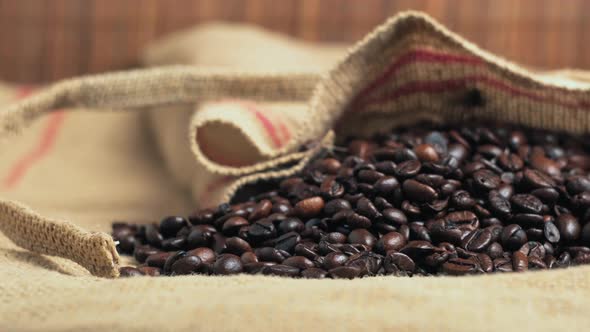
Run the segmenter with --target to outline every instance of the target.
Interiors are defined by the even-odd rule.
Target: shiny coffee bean
[[[228,275],[241,273],[243,270],[243,265],[239,257],[235,255],[231,254],[221,254],[217,259],[213,265],[213,273],[219,275]]]

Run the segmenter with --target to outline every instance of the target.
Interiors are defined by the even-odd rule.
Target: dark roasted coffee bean
[[[401,252],[413,258],[423,257],[431,254],[438,250],[430,242],[424,241],[411,241],[405,245],[401,250]]]
[[[205,264],[211,264],[215,262],[216,256],[215,252],[212,249],[204,247],[201,247],[188,251],[186,255],[199,257],[200,260]]]
[[[485,254],[481,253],[474,257],[483,272],[488,273],[493,272],[494,267],[492,258]]]
[[[389,176],[385,176],[378,180],[373,186],[376,193],[376,194],[385,196],[389,196],[393,194],[395,190],[399,188],[400,186],[398,180],[394,177]]]
[[[401,210],[394,208],[387,208],[389,209],[385,209],[382,213],[384,220],[388,223],[398,227],[404,224],[407,224],[408,222],[407,216]]]
[[[226,220],[223,224],[222,231],[224,235],[228,236],[232,236],[238,234],[239,229],[244,226],[248,226],[249,224],[248,220],[244,218],[237,216],[236,217],[232,217]]]
[[[439,197],[435,189],[429,186],[412,179],[409,179],[404,181],[402,186],[404,195],[411,201],[420,202],[431,202]]]
[[[346,262],[348,260],[348,256],[346,254],[339,252],[332,252],[325,256],[324,261],[323,259],[322,267],[327,270],[328,270],[332,269],[336,267],[343,266]]]
[[[512,272],[513,270],[513,264],[511,259],[501,258],[496,258],[498,259],[494,259],[494,270],[497,272]]]
[[[322,269],[318,268],[311,268],[301,271],[301,277],[309,279],[323,279],[327,277],[328,273],[328,272]]]
[[[525,228],[543,228],[545,223],[543,216],[538,214],[524,213],[520,213],[512,216],[509,221],[513,223],[517,224]]]
[[[532,256],[528,257],[528,268],[531,269],[546,269],[547,267],[546,263],[540,258],[539,258],[535,256]]]
[[[169,256],[167,258],[162,269],[163,273],[169,276],[172,272],[172,267],[175,262],[182,258],[186,256],[186,252],[182,251],[177,251],[175,252],[174,252]]]
[[[251,263],[243,264],[242,270],[247,273],[250,274],[262,274],[264,269],[265,268],[269,266],[276,265],[276,263],[272,262],[253,262]]]
[[[199,225],[193,226],[187,238],[187,247],[189,248],[206,247],[210,245],[214,234],[216,233],[216,229],[212,226],[203,224],[204,225]]]
[[[229,253],[237,255],[241,255],[246,252],[251,251],[252,251],[250,244],[246,241],[238,237],[232,237],[226,239],[226,247],[224,251],[227,253]]]
[[[235,255],[231,254],[221,254],[217,259],[213,265],[212,273],[219,275],[224,275],[237,274],[242,272],[244,267],[239,257]]]
[[[455,192],[454,192],[451,197],[451,201],[452,205],[458,209],[469,209],[473,207],[477,204],[476,202],[470,195],[467,191],[463,190],[459,190]]]
[[[512,224],[505,227],[502,232],[500,239],[503,247],[512,250],[516,250],[520,248],[523,244],[527,242],[527,237],[526,233],[520,226],[515,224]]]
[[[532,192],[530,193],[540,199],[543,203],[548,204],[554,204],[558,199],[560,195],[558,191],[556,189],[552,188],[541,188],[530,191]]]
[[[459,275],[474,274],[478,272],[480,268],[474,258],[473,259],[453,258],[448,261],[442,265],[442,272],[451,275]]]
[[[552,243],[558,243],[560,239],[560,234],[559,230],[555,225],[554,223],[550,222],[546,222],[544,225],[544,230],[543,228],[544,235],[547,240],[548,241]]]
[[[334,199],[325,204],[324,208],[324,212],[329,215],[333,215],[338,212],[344,210],[349,210],[352,208],[350,203],[347,201],[343,199]]]
[[[365,245],[369,247],[373,247],[376,244],[377,240],[374,235],[365,229],[360,228],[362,229],[356,229],[351,232],[348,236],[348,242],[352,244],[360,244]]]
[[[502,196],[498,191],[492,190],[488,196],[489,205],[492,211],[496,213],[500,217],[506,217],[510,215],[512,211],[512,208],[509,200]]]
[[[260,242],[267,240],[276,236],[276,228],[272,222],[266,219],[262,219],[257,221],[249,227],[248,232],[248,238],[253,241]]]
[[[120,277],[136,277],[145,275],[143,272],[136,268],[128,266],[123,266],[125,267],[120,267],[119,270]]]
[[[294,212],[301,218],[310,218],[316,216],[321,213],[321,212],[324,207],[324,200],[318,196],[307,198],[297,203],[295,206]]]
[[[576,240],[580,237],[581,233],[581,226],[576,217],[568,213],[564,213],[557,217],[556,224],[559,230],[560,238],[565,241],[571,241]]]
[[[189,222],[185,218],[176,216],[173,216],[164,218],[160,223],[159,232],[165,237],[170,237],[175,236],[180,229],[185,226],[188,226]]]
[[[553,179],[552,179],[547,175],[543,173],[536,170],[530,169],[525,169],[523,175],[523,180],[525,180],[528,185],[535,189],[540,188],[550,188],[555,187],[555,183]]]
[[[512,262],[513,266],[513,270],[517,272],[520,272],[528,270],[528,257],[520,251],[517,251],[513,253]]]
[[[214,233],[212,239],[211,244],[211,248],[216,252],[214,253],[219,254],[225,251],[226,247],[226,237],[218,233]]]
[[[415,264],[413,260],[405,254],[397,252],[393,252],[386,255],[383,263],[385,271],[389,274],[410,274],[410,275],[414,272],[415,268]]]
[[[398,251],[406,244],[406,240],[400,233],[396,232],[391,232],[384,235],[378,240],[376,244],[375,251],[380,252],[378,253],[384,254],[390,251]]]
[[[412,177],[416,175],[420,172],[421,168],[421,163],[417,160],[408,160],[398,164],[396,170],[395,175],[398,177],[403,178],[407,178]]]
[[[376,275],[382,266],[383,260],[383,256],[374,253],[370,251],[364,251],[353,255],[346,261],[345,266],[351,266],[358,267],[361,271],[361,276],[370,275]]]
[[[492,242],[492,232],[488,229],[478,229],[471,232],[466,236],[462,240],[462,247],[469,251],[480,252],[484,251]]]
[[[171,267],[171,271],[173,275],[183,275],[187,274],[196,273],[200,268],[202,264],[201,260],[196,256],[188,256],[188,255],[177,260],[173,263]]]
[[[161,247],[163,239],[163,238],[162,234],[160,234],[157,227],[153,225],[147,225],[145,230],[145,234],[148,245],[149,244],[156,247]]]
[[[154,276],[160,276],[162,273],[161,269],[159,268],[147,266],[142,266],[137,268],[140,272],[144,274],[144,275],[156,277]]]
[[[148,266],[154,267],[163,268],[167,259],[174,253],[170,252],[159,252],[161,253],[156,253],[149,256],[147,258],[145,262]]]
[[[284,265],[280,264],[277,264],[273,265],[267,266],[262,269],[262,273],[265,275],[270,275],[286,277],[298,277],[300,273],[300,269],[292,266]]]
[[[286,234],[284,233],[294,232],[298,233],[302,232],[305,228],[305,224],[300,220],[297,218],[287,218],[279,223],[278,229],[280,234]]]
[[[370,228],[372,224],[371,219],[362,215],[355,213],[349,213],[346,218],[346,224],[352,228]]]
[[[439,161],[440,157],[434,146],[433,146],[429,144],[421,144],[414,147],[414,151],[419,160],[423,161],[424,162],[435,162]]]
[[[296,245],[301,241],[301,237],[298,233],[294,232],[290,232],[285,234],[284,234],[279,237],[275,240],[275,248],[281,250],[291,253],[293,252]]]
[[[148,245],[136,245],[133,254],[135,259],[140,263],[144,263],[148,257],[154,254],[161,252],[160,250],[155,248]]]
[[[589,222],[584,225],[584,226],[581,233],[581,239],[584,243],[586,245],[590,245],[590,222]]]
[[[494,241],[487,249],[487,253],[492,259],[501,258],[504,252],[502,247],[499,243],[495,242]]]
[[[469,211],[456,211],[448,214],[445,218],[446,221],[456,226],[457,228],[472,231],[479,227],[479,220],[477,216],[473,212]]]
[[[353,266],[342,266],[329,270],[329,273],[333,278],[338,279],[352,279],[361,275],[361,271],[362,270],[357,267]]]
[[[269,247],[261,247],[263,248],[259,248],[255,249],[255,253],[258,258],[262,261],[266,261],[278,263],[282,263],[287,257],[285,256],[283,252],[275,248]]]
[[[511,197],[511,202],[515,208],[519,210],[524,213],[540,214],[543,206],[543,203],[536,197],[532,195],[528,194],[516,194]]]
[[[375,219],[381,217],[381,214],[373,204],[368,198],[363,197],[358,200],[356,204],[356,212],[370,219]]]
[[[288,258],[284,260],[282,264],[285,265],[292,266],[302,270],[311,268],[315,267],[315,265],[312,261],[307,258],[303,256],[294,256]]]
[[[566,181],[566,187],[569,194],[574,195],[581,193],[585,191],[590,191],[590,180],[587,176],[583,176],[577,175],[579,176],[575,176],[569,177]]]
[[[308,242],[304,243],[300,243],[296,245],[294,251],[296,256],[297,255],[303,256],[311,260],[315,260],[318,256],[318,245],[314,243],[311,243]]]
[[[180,250],[184,248],[186,243],[186,238],[184,237],[173,237],[175,238],[170,238],[162,240],[162,249],[168,251],[175,251]]]
[[[484,169],[474,172],[473,177],[474,183],[478,188],[482,190],[487,191],[495,189],[499,187],[501,183],[500,177],[495,174],[491,171]]]
[[[258,262],[258,258],[254,252],[248,251],[249,252],[244,252],[240,257],[241,260],[244,265],[251,263],[255,263]]]

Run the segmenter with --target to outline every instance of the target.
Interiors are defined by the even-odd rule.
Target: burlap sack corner
[[[0,327],[7,329],[38,330],[172,329],[176,330],[215,329],[251,331],[274,329],[293,331],[326,329],[335,330],[440,330],[453,331],[533,329],[537,331],[552,331],[564,328],[583,331],[590,325],[587,294],[590,290],[590,267],[584,266],[565,270],[471,277],[407,278],[378,277],[355,280],[295,280],[259,276],[147,278],[110,281],[85,277],[76,277],[13,265],[8,260],[0,300]],[[277,150],[277,158],[287,156],[303,143],[321,138],[337,123],[340,135],[351,131],[350,121],[355,121],[355,129],[368,133],[406,121],[415,121],[422,116],[437,117],[442,121],[476,118],[497,120],[500,115],[507,121],[552,129],[562,129],[576,133],[589,131],[590,121],[587,116],[589,86],[570,79],[565,83],[555,84],[479,50],[421,14],[406,13],[388,21],[359,43],[316,87],[310,102],[311,117],[289,143]],[[301,97],[309,93],[310,76],[303,80],[305,89],[289,75],[260,76],[222,72],[205,72],[188,66],[104,75],[60,83],[0,113],[1,134],[20,130],[31,120],[49,109],[70,106],[143,108],[226,98],[265,99],[280,95]],[[66,257],[90,268],[81,253],[110,260],[116,268],[115,258],[98,251],[90,252],[78,247],[67,253],[51,250],[64,243],[87,243],[90,233],[69,231],[71,224],[42,218],[39,225],[30,223],[31,212],[22,212],[10,203],[3,201],[0,205],[0,229],[17,244],[28,238],[12,229],[26,227],[42,235],[33,249],[40,253]],[[465,93],[478,90],[486,102],[475,105],[462,102]],[[255,181],[275,171],[246,174],[247,181]],[[425,111],[408,118],[408,112],[417,107]],[[423,82],[442,88],[425,91]],[[286,169],[280,175],[290,174],[297,169]],[[112,276],[105,270],[94,275]],[[367,122],[360,127],[359,117]],[[428,103],[422,101],[428,92]]]

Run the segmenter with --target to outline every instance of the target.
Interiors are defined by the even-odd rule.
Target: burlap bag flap
[[[559,76],[554,73],[535,73],[482,50],[420,13],[409,12],[393,17],[357,44],[343,61],[339,63],[317,87],[311,101],[313,115],[291,144],[298,144],[310,137],[315,137],[335,126],[344,135],[351,133],[367,135],[397,125],[412,123],[426,119],[433,121],[448,121],[477,119],[507,121],[511,123],[578,133],[587,132],[590,126],[588,109],[590,105],[590,83],[574,79],[588,75],[579,73]]]
[[[274,160],[280,148],[287,143],[307,115],[309,95],[300,100],[277,102],[223,99],[193,106],[176,105],[150,112],[150,122],[158,148],[176,183],[194,194],[195,202],[200,208],[219,203],[221,197],[232,195],[223,191],[235,178],[256,172],[290,160],[300,159],[299,155],[291,155],[288,159]],[[148,66],[181,64],[212,68],[225,68],[263,75],[270,70],[286,74],[307,72],[318,75],[326,71],[345,53],[345,47],[340,44],[313,44],[301,41],[251,25],[222,23],[206,23],[190,29],[172,34],[149,46],[143,55],[143,63]]]

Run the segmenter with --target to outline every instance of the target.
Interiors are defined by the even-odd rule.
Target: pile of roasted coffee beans
[[[379,275],[459,275],[548,269],[590,263],[590,154],[582,138],[535,130],[503,126],[493,127],[438,127],[422,125],[411,129],[402,129],[367,140],[349,140],[346,147],[337,147],[325,152],[298,175],[282,180],[272,190],[254,197],[248,202],[234,205],[223,204],[215,209],[199,211],[187,217],[167,217],[158,224],[133,225],[119,222],[113,225],[113,234],[121,253],[134,255],[140,267],[121,267],[121,276],[206,274],[223,275],[244,273],[309,278],[350,278]]]

